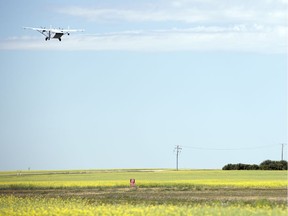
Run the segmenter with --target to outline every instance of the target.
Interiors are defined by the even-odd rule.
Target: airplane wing
[[[84,29],[58,29],[60,30],[56,29],[56,31],[58,31],[62,33],[66,33],[77,32],[84,32]]]
[[[44,28],[40,28],[28,27],[23,27],[24,29],[28,29],[38,31],[45,32],[49,29]]]
[[[53,33],[61,33],[65,34],[73,32],[84,32],[84,29],[64,29],[58,28],[60,29],[52,28],[41,28],[27,27],[23,27],[24,29],[28,29],[37,31],[41,31],[44,32],[49,31]]]

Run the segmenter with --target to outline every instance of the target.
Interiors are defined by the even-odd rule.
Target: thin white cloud
[[[287,17],[287,0],[275,0],[271,1],[267,0],[243,0],[239,1],[213,0],[164,0],[160,0],[152,4],[142,5],[139,3],[140,7],[126,8],[112,7],[108,8],[88,7],[78,7],[74,6],[57,9],[58,12],[67,15],[81,17],[90,21],[103,22],[111,21],[118,22],[169,22],[174,21],[178,22],[193,23],[205,22],[206,24],[217,23],[238,23],[252,24],[256,23],[261,24],[265,23],[270,24],[284,24]]]
[[[139,3],[132,5],[118,4],[117,6],[105,7],[79,7],[73,6],[58,8],[56,12],[67,15],[79,17],[93,22],[97,22],[101,30],[101,22],[108,26],[110,22],[119,22],[126,31],[108,33],[84,35],[73,35],[69,37],[63,37],[61,44],[57,40],[45,42],[41,37],[32,40],[28,38],[15,38],[0,41],[0,49],[55,50],[114,50],[137,51],[175,51],[180,50],[203,51],[233,51],[275,53],[286,53],[288,32],[287,23],[287,0],[244,0],[238,1],[216,0],[156,0],[147,4]],[[144,22],[145,29],[151,30],[136,30],[135,26],[141,27]]]
[[[0,41],[0,50],[92,50],[97,51],[110,50],[133,51],[146,51],[150,52],[157,51],[181,51],[185,50],[194,51],[227,51],[267,53],[285,53],[287,50],[287,43],[286,39],[288,28],[284,26],[270,27],[259,25],[245,26],[247,25],[237,25],[229,27],[215,26],[210,27],[202,26],[186,29],[170,29],[146,31],[136,30],[101,34],[79,35],[64,36],[62,42],[57,40],[45,41],[42,36],[35,38],[24,37],[20,38],[12,38]]]

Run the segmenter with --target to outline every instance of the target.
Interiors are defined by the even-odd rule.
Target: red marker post
[[[130,179],[130,187],[136,187],[136,183],[135,179]]]

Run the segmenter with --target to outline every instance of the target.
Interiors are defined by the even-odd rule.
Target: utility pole
[[[280,144],[282,145],[281,158],[282,162],[283,160],[283,155],[284,149],[284,145],[287,145],[284,143]]]
[[[178,172],[178,161],[179,155],[182,149],[179,145],[177,145],[174,150],[175,151],[176,149],[176,169]]]

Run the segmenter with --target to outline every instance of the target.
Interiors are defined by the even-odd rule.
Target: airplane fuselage
[[[60,30],[56,29],[52,29],[54,30],[46,30],[38,31],[42,34],[46,36],[45,40],[48,41],[46,40],[55,39],[59,39],[57,40],[61,41],[61,38],[64,34],[64,32]],[[68,33],[67,33],[68,35],[70,34]]]
[[[45,40],[48,41],[46,40],[55,39],[59,39],[57,40],[61,41],[61,37],[65,34],[63,33],[51,33],[49,30],[48,36],[46,36]]]

